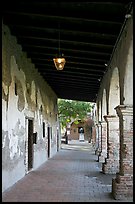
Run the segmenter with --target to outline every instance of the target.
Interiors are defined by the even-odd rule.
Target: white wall
[[[28,118],[31,118],[33,121],[33,132],[37,132],[37,144],[33,144],[33,166],[32,170],[35,169],[45,162],[48,158],[48,145],[47,128],[48,126],[52,127],[52,136],[50,148],[50,158],[57,152],[57,148],[56,135],[58,123],[55,110],[57,110],[57,96],[44,80],[39,74],[32,63],[30,59],[27,58],[26,54],[22,52],[21,46],[17,44],[17,41],[15,37],[11,36],[10,32],[7,26],[2,25],[2,191],[4,191],[28,173]],[[45,122],[45,138],[43,138],[43,122]]]

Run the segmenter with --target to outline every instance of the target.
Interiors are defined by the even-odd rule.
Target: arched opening
[[[109,115],[116,115],[116,110],[114,108],[118,105],[120,104],[120,95],[119,80],[119,74],[118,69],[116,66],[113,71],[110,84],[109,97]]]
[[[124,81],[124,85],[123,83],[124,89],[123,104],[133,105],[133,43],[131,40],[131,45],[129,51],[127,59],[127,63],[125,72]]]
[[[104,117],[103,116],[107,114],[107,110],[106,97],[106,90],[104,88],[103,92],[102,105],[102,120],[104,120]]]
[[[107,156],[107,124],[104,118],[105,115],[107,115],[107,111],[106,96],[106,91],[104,88],[103,92],[102,103],[102,114],[101,129],[101,151],[98,158],[98,161],[103,163],[104,161],[105,163],[105,159]]]
[[[119,81],[119,74],[118,69],[119,68],[115,67],[112,73],[112,76],[110,81],[109,98],[108,108],[109,112],[105,117],[105,121],[107,122],[107,158],[105,158],[105,163],[103,163],[102,169],[104,173],[106,173],[113,174],[117,172],[119,168],[119,118],[117,117],[115,107],[119,105],[120,104],[120,100]]]
[[[98,112],[99,118],[98,116],[98,121],[101,121],[102,119],[102,108],[101,101],[100,99],[98,108]]]
[[[133,195],[133,42],[131,39],[131,42],[129,50],[127,57],[126,69],[125,71],[123,87],[124,87],[123,98],[123,104],[122,104],[115,108],[119,117],[120,129],[120,162],[119,171],[116,175],[116,178],[112,180],[112,189],[113,195],[115,199],[121,198],[121,197],[123,193],[120,189],[124,189],[124,195],[125,197],[129,196],[132,197]]]

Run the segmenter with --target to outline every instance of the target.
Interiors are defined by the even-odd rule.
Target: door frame
[[[34,118],[32,117],[25,117],[25,125],[26,129],[25,144],[25,158],[24,162],[25,166],[25,172],[26,174],[33,169],[34,152],[33,145],[33,134],[34,122]],[[30,150],[31,152],[31,157],[32,159],[31,164],[31,168],[29,165],[29,156]],[[29,128],[29,124],[30,120],[32,122],[31,133],[28,131],[30,131]],[[29,136],[31,137],[31,147],[30,145],[31,150],[29,148],[30,143],[28,142],[30,141],[29,138],[30,140]],[[30,133],[32,135],[29,135]]]

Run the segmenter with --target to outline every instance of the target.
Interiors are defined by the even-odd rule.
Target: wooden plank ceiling
[[[3,23],[9,26],[12,35],[16,36],[18,43],[22,46],[23,50],[32,61],[38,71],[52,88],[59,98],[95,102],[102,79],[107,69],[106,64],[110,63],[122,27],[125,20],[125,15],[129,13],[131,8],[132,2],[128,1],[104,2],[97,1],[85,2],[47,2],[43,0],[16,0],[9,1],[5,0],[3,3]],[[52,59],[58,54],[59,48],[59,41],[60,43],[60,50],[66,60],[65,68],[61,71],[56,70]]]

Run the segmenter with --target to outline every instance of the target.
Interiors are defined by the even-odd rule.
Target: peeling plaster
[[[17,88],[18,102],[18,110],[21,111],[25,108],[25,101],[24,94],[21,82],[15,77],[15,83],[17,84]]]
[[[8,97],[6,93],[5,95],[5,92],[2,86],[2,99],[6,101],[8,101]]]
[[[6,35],[6,33],[6,31],[1,34],[3,34],[2,39],[3,42],[2,47],[2,81],[6,84],[4,85],[10,86],[11,82],[11,78],[10,63],[10,57],[11,51],[8,45],[9,41],[8,35]],[[4,37],[6,36],[6,38]],[[3,45],[4,43],[4,47]]]
[[[3,83],[5,82],[2,82],[2,86],[4,94],[7,95],[8,95],[9,89],[8,91],[8,86]]]
[[[20,121],[18,118],[18,123],[17,121],[16,125],[14,129],[12,129],[12,134],[10,134],[10,140],[9,144],[10,154],[10,159],[13,159],[15,155],[18,157],[22,155],[23,155],[23,150],[22,152],[20,144],[23,143],[24,139],[25,130],[23,126],[21,126]],[[18,156],[16,155],[18,152]]]
[[[3,46],[3,63],[2,68],[4,74],[2,80],[3,80],[2,89],[3,98],[2,103],[2,120],[3,124],[2,137],[3,141],[2,148],[2,164],[3,172],[8,172],[8,176],[14,177],[13,184],[19,174],[20,170],[25,171],[25,159],[27,152],[26,146],[28,133],[27,134],[26,118],[33,118],[34,122],[34,126],[33,128],[34,132],[37,132],[38,136],[37,144],[34,145],[34,164],[33,168],[40,165],[45,161],[45,157],[43,155],[47,154],[48,143],[47,134],[47,128],[45,131],[45,138],[42,137],[43,129],[42,125],[43,121],[46,121],[46,128],[48,124],[54,128],[53,133],[56,127],[52,125],[53,115],[50,119],[50,111],[54,106],[57,96],[53,91],[34,68],[34,66],[24,53],[21,52],[21,47],[17,43],[14,37],[10,36],[10,33],[7,34],[9,35],[4,37]],[[6,190],[8,186],[6,182],[6,178],[4,178],[3,181]],[[16,95],[15,92],[15,82],[16,84]],[[8,102],[8,110],[6,105]],[[40,108],[42,104],[42,112]],[[48,116],[46,111],[46,110],[48,110]],[[40,160],[38,159],[43,158]]]
[[[35,83],[34,82],[30,84],[30,83],[27,82],[26,85],[26,97],[28,105],[28,108],[32,110],[33,111],[37,110],[36,109],[36,94],[35,90],[32,89],[35,89]]]
[[[6,131],[2,130],[2,147],[3,149],[6,145],[6,139],[8,135],[8,131]]]
[[[2,99],[2,128],[5,132],[7,129],[7,107],[6,109],[7,105],[7,102]]]
[[[25,133],[25,129],[21,124],[20,119],[18,119],[18,120],[15,127],[13,131],[13,134],[15,134],[19,136],[21,138],[19,139],[23,138],[23,136]]]
[[[2,140],[3,144],[2,153],[2,168],[5,169],[9,166],[9,160],[10,162],[9,157],[9,144],[8,131],[3,131],[2,129]]]
[[[30,99],[31,91],[31,85],[28,83],[26,83],[26,97],[28,105],[28,107],[31,102],[31,97]]]
[[[18,110],[21,111],[25,108],[25,102],[24,91],[25,85],[24,87],[25,76],[24,72],[20,69],[17,67],[19,66],[16,62],[16,60],[14,56],[11,56],[10,62],[11,66],[12,80],[13,87],[12,87],[14,91],[13,92],[15,95],[15,84],[13,83],[16,83],[17,87],[18,103]]]
[[[2,81],[2,99],[6,101],[6,108],[8,111],[8,105],[9,91],[9,86],[6,86]]]
[[[16,135],[12,134],[11,136],[10,134],[9,150],[10,148],[10,159],[13,159],[15,155],[16,154],[18,149],[17,150],[18,142],[18,137]]]
[[[31,99],[36,105],[36,90],[35,83],[36,82],[32,81],[31,90],[32,88]]]

